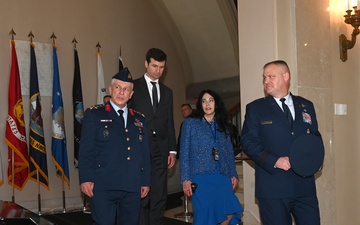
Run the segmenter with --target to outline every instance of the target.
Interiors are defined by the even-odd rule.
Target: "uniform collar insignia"
[[[110,112],[110,104],[106,104],[105,107],[105,111]]]

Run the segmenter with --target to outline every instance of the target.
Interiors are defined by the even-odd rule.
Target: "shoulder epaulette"
[[[90,110],[97,109],[105,105],[103,104],[99,104],[95,105],[89,107]]]
[[[133,109],[128,109],[131,111],[143,117],[145,117],[145,115],[140,112],[137,111]]]

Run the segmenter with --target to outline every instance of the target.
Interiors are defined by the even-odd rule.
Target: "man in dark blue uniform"
[[[145,119],[143,115],[127,107],[127,103],[134,93],[133,88],[133,80],[129,70],[125,68],[117,74],[113,76],[109,91],[111,97],[110,101],[102,105],[93,106],[86,110],[83,122],[79,154],[79,177],[82,192],[91,198],[92,217],[95,225],[107,225],[111,224],[124,225],[137,225],[139,220],[141,198],[147,197],[150,187],[150,153],[147,136]]]
[[[321,136],[318,130],[318,125],[314,106],[312,102],[299,96],[292,95],[289,91],[290,81],[290,72],[288,66],[285,61],[279,60],[267,63],[263,68],[263,85],[267,96],[256,100],[248,104],[246,108],[246,113],[241,138],[241,144],[246,155],[256,163],[255,172],[256,183],[255,190],[255,194],[258,200],[261,219],[264,225],[291,225],[293,216],[297,225],[320,225],[320,219],[318,201],[316,193],[315,179],[313,173],[308,176],[300,176],[294,167],[296,161],[301,159],[291,158],[291,152],[297,139],[301,137],[315,137],[321,140]],[[306,141],[307,147],[298,150],[304,152],[312,149],[312,141]],[[312,157],[301,161],[302,164],[312,161],[320,157]],[[308,152],[315,155],[323,153],[320,150],[319,153],[313,152]]]

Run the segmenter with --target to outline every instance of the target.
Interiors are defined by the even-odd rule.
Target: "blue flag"
[[[30,129],[29,144],[30,166],[30,172],[29,176],[31,180],[37,181],[49,190],[46,149],[45,145],[43,125],[43,121],[41,113],[41,100],[38,81],[38,75],[34,45],[32,42],[30,45],[31,58],[30,69]]]
[[[66,142],[66,138],[64,120],[64,110],[63,103],[62,94],[59,75],[58,63],[56,46],[53,44],[53,83],[52,106],[52,158],[56,168],[56,176],[68,183],[68,189],[70,189],[70,182],[69,175],[68,160]]]
[[[84,115],[84,109],[82,93],[81,77],[80,72],[80,67],[77,49],[75,47],[74,52],[74,70],[73,91],[73,101],[74,123],[74,162],[76,169],[78,166],[78,161],[79,147],[81,135],[82,124],[82,119]]]

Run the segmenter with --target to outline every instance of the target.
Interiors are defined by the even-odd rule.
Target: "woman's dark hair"
[[[204,89],[206,90],[201,91],[198,97],[197,104],[196,102],[197,111],[197,115],[201,120],[204,116],[204,111],[202,107],[202,99],[204,95],[206,93],[213,97],[215,101],[215,113],[214,117],[219,127],[218,130],[222,132],[226,132],[226,134],[230,134],[230,130],[228,120],[227,112],[223,102],[221,98],[217,93],[212,90],[208,89]]]

